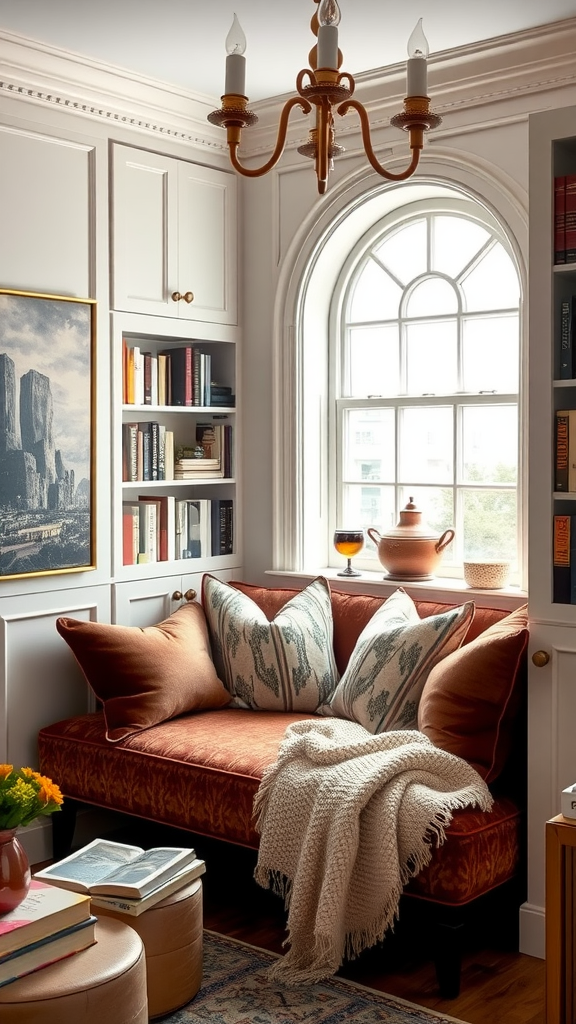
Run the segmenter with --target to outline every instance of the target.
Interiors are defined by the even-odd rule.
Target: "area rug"
[[[352,982],[335,978],[316,984],[289,987],[267,980],[266,970],[277,958],[276,954],[206,930],[204,934],[204,956],[202,988],[188,1005],[161,1019],[163,1024],[275,1024],[387,1024],[458,1024],[463,1022]]]

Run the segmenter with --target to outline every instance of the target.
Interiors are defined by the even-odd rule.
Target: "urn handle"
[[[367,528],[367,533],[378,549],[378,547],[380,542],[382,538],[378,531],[374,528],[370,527],[372,528]]]
[[[446,547],[450,544],[453,539],[455,535],[455,531],[450,528],[445,531],[441,536],[435,546],[436,553],[440,553]]]

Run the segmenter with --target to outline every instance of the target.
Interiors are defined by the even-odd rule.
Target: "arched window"
[[[456,538],[445,552],[438,575],[461,577],[463,560],[510,559],[517,582],[520,549],[519,480],[520,279],[512,247],[497,221],[480,203],[446,198],[419,201],[386,214],[363,236],[345,260],[333,295],[329,349],[329,404],[334,428],[329,450],[332,527],[386,530],[397,523],[400,511],[412,497],[435,534],[454,526]],[[361,568],[381,569],[373,543],[368,540],[363,553],[354,560]],[[332,549],[329,563],[341,567],[342,560]]]

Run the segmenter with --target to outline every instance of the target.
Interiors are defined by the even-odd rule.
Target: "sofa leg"
[[[79,805],[77,801],[67,797],[64,800],[60,811],[51,815],[52,832],[53,854],[54,860],[59,860],[66,856],[71,852],[73,841],[76,821],[77,809]]]
[[[436,928],[435,961],[436,975],[441,997],[447,999],[452,999],[458,997],[460,990],[461,956],[464,926],[461,921],[452,923],[438,922]]]

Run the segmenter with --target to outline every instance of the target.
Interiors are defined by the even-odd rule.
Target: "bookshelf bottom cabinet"
[[[546,823],[546,1024],[574,1024],[576,1017],[575,964],[576,910],[576,823],[559,815]]]
[[[145,627],[161,622],[188,600],[201,600],[202,579],[205,571],[119,583],[113,586],[113,621],[118,624]],[[214,570],[212,574],[225,582],[241,578],[241,567],[222,570]]]

